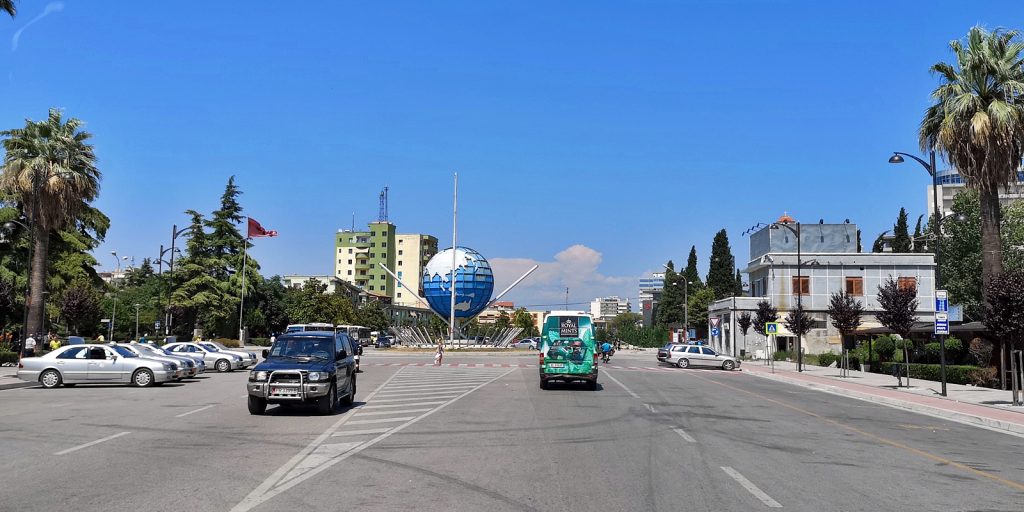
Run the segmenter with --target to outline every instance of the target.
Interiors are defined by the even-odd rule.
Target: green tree
[[[385,332],[390,326],[390,321],[380,301],[372,300],[360,305],[356,312],[356,322],[360,325],[364,326],[376,331]],[[339,295],[335,298],[347,301],[347,299]]]
[[[80,129],[83,123],[75,118],[65,119],[59,109],[50,109],[47,119],[38,122],[27,119],[24,127],[0,132],[5,152],[3,169],[0,175],[0,187],[7,196],[16,198],[34,229],[34,246],[30,297],[40,298],[44,295],[51,235],[73,225],[78,216],[98,196],[101,173],[95,164],[96,160],[93,146],[88,142],[92,135]],[[29,303],[28,332],[40,332],[43,328],[43,300],[33,300]]]
[[[721,229],[715,236],[713,240],[708,274],[706,283],[714,292],[714,296],[716,300],[731,296],[736,289],[736,280],[734,275],[735,265],[735,259],[731,251],[727,233],[725,229]]]
[[[500,331],[510,327],[512,324],[512,320],[506,311],[500,311],[498,318],[495,320],[492,331],[496,332],[500,332]]]
[[[881,309],[876,315],[878,322],[894,333],[899,334],[904,338],[908,338],[916,318],[916,312],[918,304],[916,297],[917,293],[916,286],[900,287],[897,282],[890,278],[878,288],[877,300]]]
[[[657,317],[657,323],[664,326],[681,325],[684,320],[684,291],[681,284],[682,278],[674,269],[674,263],[670,260],[666,265],[666,269],[662,294],[658,307]]]
[[[16,15],[16,6],[14,0],[0,0],[0,10],[7,12],[12,18]]]
[[[525,337],[534,337],[539,335],[533,316],[523,307],[519,307],[514,313],[511,320],[513,326],[520,328],[522,332],[520,336]]]
[[[743,336],[743,341],[744,351],[746,348],[746,341],[745,339],[751,326],[753,322],[753,317],[749,311],[744,311],[737,316],[737,324]]]
[[[1024,272],[1012,271],[998,277],[992,281],[986,308],[985,323],[989,330],[1014,349],[1024,349]]]
[[[635,329],[638,324],[642,322],[642,314],[628,312],[616,315],[609,323],[609,328],[613,336],[615,336],[621,339],[623,333],[631,329]]]
[[[908,219],[908,215],[905,209],[901,207],[897,220],[893,228],[893,232],[892,251],[896,253],[908,253],[912,252],[912,241],[909,234]]]
[[[931,67],[931,71],[940,76],[941,84],[931,93],[934,103],[926,111],[919,130],[921,150],[935,150],[965,178],[968,187],[979,192],[981,221],[983,292],[1003,268],[1000,223],[999,188],[1016,181],[1024,150],[1024,103],[1018,99],[1024,89],[1024,68],[1021,61],[1024,48],[1016,31],[998,30],[990,32],[976,25],[970,29],[965,39],[950,41],[949,46],[955,57],[955,63],[940,62]]]
[[[683,278],[690,283],[689,286],[690,291],[701,288],[704,286],[698,271],[697,266],[698,260],[695,246],[691,246],[687,261],[687,265],[682,274]]]
[[[913,252],[918,253],[923,253],[927,251],[929,244],[924,239],[924,234],[922,230],[922,222],[925,215],[920,215],[917,219],[913,236]]]
[[[733,292],[733,296],[743,296],[744,293],[743,288],[743,283],[741,273],[739,269],[736,269],[735,280],[735,287]]]
[[[758,302],[753,324],[752,326],[755,331],[763,336],[766,336],[765,329],[765,325],[768,323],[776,322],[778,318],[777,310],[770,302],[763,300]]]
[[[709,288],[701,288],[695,292],[691,291],[689,298],[689,317],[690,325],[696,327],[700,336],[704,336],[707,332],[708,314],[709,307],[715,300],[715,295],[713,289]]]
[[[64,291],[59,300],[59,309],[62,317],[67,324],[70,332],[80,336],[83,326],[88,334],[93,334],[102,313],[100,309],[101,296],[93,285],[85,281],[77,281]]]
[[[872,253],[880,253],[884,252],[885,244],[885,240],[884,233],[878,236],[873,243],[872,248]]]
[[[804,336],[812,329],[813,321],[809,314],[801,307],[798,307],[789,312],[785,318],[784,323],[789,331],[798,336]]]
[[[861,324],[864,310],[861,302],[849,294],[844,291],[831,294],[828,312],[832,325],[838,330],[845,341],[845,337],[853,333]]]

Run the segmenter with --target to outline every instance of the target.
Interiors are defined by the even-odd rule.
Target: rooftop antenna
[[[352,233],[353,232],[355,231],[355,214],[356,213],[352,212],[351,229]]]
[[[386,185],[379,195],[379,215],[378,220],[381,222],[388,222],[388,193],[389,187]]]

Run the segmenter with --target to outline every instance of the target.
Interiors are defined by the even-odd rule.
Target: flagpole
[[[456,284],[457,238],[457,209],[458,187],[458,177],[456,172],[454,178],[454,193],[453,216],[453,228],[452,259],[450,289],[451,294],[450,303],[450,345],[454,347],[455,325]]]
[[[246,274],[247,260],[247,247],[249,238],[247,237],[243,239],[243,263],[241,289],[241,298],[239,312],[239,342],[240,348],[244,348],[244,308]]]

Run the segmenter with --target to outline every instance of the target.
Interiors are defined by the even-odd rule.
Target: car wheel
[[[356,379],[353,377],[350,388],[350,392],[346,396],[346,397],[342,399],[341,404],[346,407],[350,406],[354,403],[354,399],[356,392]]]
[[[541,378],[539,382],[539,385],[540,389],[544,390],[548,389],[548,383],[546,379]]]
[[[62,378],[58,371],[51,369],[45,371],[40,375],[39,380],[40,384],[45,388],[50,389],[61,386]]]
[[[591,380],[587,381],[587,390],[592,391],[596,391],[597,389],[597,381],[595,380]]]
[[[154,382],[154,376],[151,370],[147,369],[138,369],[132,376],[132,382],[135,386],[140,387],[146,387],[152,385]]]
[[[251,395],[248,395],[248,409],[251,415],[262,415],[265,413],[267,405],[267,400]]]
[[[215,363],[215,367],[218,372],[226,372],[230,371],[231,367],[229,361],[225,359],[220,359]]]
[[[735,368],[735,364],[734,362],[730,360],[726,360],[723,364],[723,369],[729,371],[733,370]]]
[[[317,408],[319,413],[323,415],[327,415],[333,412],[337,404],[336,386],[332,384],[327,395],[324,396],[317,399]]]
[[[690,364],[687,358],[680,358],[677,362],[676,364],[678,368],[688,368]]]

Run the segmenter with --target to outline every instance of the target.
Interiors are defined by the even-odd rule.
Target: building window
[[[398,298],[401,298],[402,297],[402,293],[400,292],[398,292],[397,295]]]
[[[376,246],[375,242],[371,242],[370,245],[372,247],[376,247]]]
[[[845,280],[845,285],[846,293],[850,295],[860,296],[864,296],[863,287],[863,277],[847,277]]]
[[[352,270],[348,270],[347,273],[347,275],[352,275],[353,273],[353,271]],[[340,271],[339,272],[340,274]]]
[[[375,253],[369,253],[369,258],[375,258]]]
[[[338,248],[338,253],[341,254],[342,252],[342,248]]]
[[[351,248],[348,249],[348,254],[353,254],[353,249]]]
[[[375,264],[371,264],[368,266],[372,269],[376,268],[375,267]]]
[[[399,239],[398,243],[401,244],[404,242],[404,239]]]
[[[810,295],[810,278],[807,276],[802,276],[800,277],[792,277],[792,287],[794,295]]]
[[[386,248],[387,246],[387,242],[385,241],[386,242],[382,242],[381,248],[382,247]]]
[[[912,289],[916,291],[917,287],[917,279],[913,277],[899,277],[897,281],[898,289],[903,290]]]
[[[351,259],[349,259],[348,262],[348,264],[353,264],[353,260]]]
[[[376,232],[372,231],[371,231],[370,235],[372,236],[376,236]]]
[[[369,286],[369,290],[372,291],[374,290],[374,286],[370,285],[372,286]]]
[[[402,266],[403,262],[403,260],[399,260],[397,264],[398,266]]]
[[[403,250],[400,249],[398,252],[399,257],[400,256],[403,255]]]

